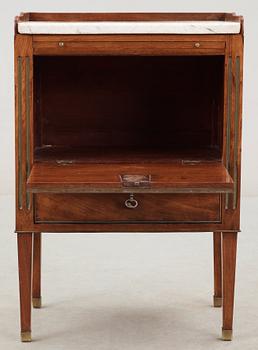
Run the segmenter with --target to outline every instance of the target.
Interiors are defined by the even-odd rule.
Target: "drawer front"
[[[163,41],[153,39],[153,41],[147,40],[138,41],[139,39],[134,41],[130,40],[118,41],[106,40],[100,41],[96,39],[92,41],[86,40],[87,41],[79,40],[77,41],[65,38],[63,41],[61,37],[60,40],[42,40],[33,42],[33,51],[35,55],[47,55],[51,54],[60,55],[72,55],[78,53],[89,55],[137,55],[141,54],[150,55],[162,55],[185,54],[225,54],[225,41],[211,41],[203,40],[173,41],[168,39]]]
[[[34,197],[34,217],[35,223],[72,224],[79,223],[83,224],[96,223],[124,223],[128,224],[132,223],[221,223],[221,215],[220,194],[137,194],[133,197],[138,203],[137,208],[128,208],[125,201],[131,197],[127,194],[36,194]],[[128,205],[133,205],[137,203],[133,201],[129,201]]]

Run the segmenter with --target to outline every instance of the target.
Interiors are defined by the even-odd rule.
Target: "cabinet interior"
[[[123,163],[148,162],[168,162],[182,160],[220,161],[222,156],[223,132],[224,56],[71,56],[35,56],[34,67],[34,87],[35,91],[34,114],[34,161],[61,161],[96,163],[114,162]]]

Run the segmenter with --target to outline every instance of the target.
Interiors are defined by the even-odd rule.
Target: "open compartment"
[[[137,180],[130,184],[132,188],[145,192],[231,192],[233,185],[232,180],[222,163],[224,90],[224,56],[158,56],[61,56],[57,57],[37,56],[34,65],[35,106],[34,135],[34,165],[28,183],[29,190],[36,192],[116,192],[131,191],[122,180],[123,175],[135,178],[148,178],[147,184]]]
[[[35,58],[34,71],[36,92],[35,133],[35,157],[36,161],[109,162],[160,162],[178,160],[220,160],[222,150],[224,56],[177,56],[165,57],[117,56],[48,57],[40,56]]]

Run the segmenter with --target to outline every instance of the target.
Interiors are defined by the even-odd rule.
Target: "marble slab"
[[[223,21],[155,21],[143,22],[139,21],[107,22],[53,22],[27,21],[18,23],[18,32],[22,34],[236,34],[240,32],[241,22]]]

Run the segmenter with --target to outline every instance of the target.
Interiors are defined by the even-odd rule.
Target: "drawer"
[[[71,55],[75,54],[98,55],[162,55],[185,54],[215,54],[225,54],[225,41],[190,40],[186,41],[174,41],[169,39],[160,40],[153,38],[153,41],[136,39],[132,40],[128,39],[124,39],[120,41],[105,38],[102,42],[101,39],[83,40],[74,40],[73,38],[56,40],[54,37],[53,41],[49,39],[45,40],[41,39],[34,40],[33,45],[33,51],[35,55],[48,55],[52,54],[59,55]]]
[[[149,223],[217,223],[221,222],[221,208],[220,204],[221,198],[221,194],[145,194],[141,193],[137,194],[130,200],[130,195],[126,194],[46,194],[43,193],[34,195],[34,215],[35,223],[51,223],[55,224],[66,223],[68,224],[83,223]],[[133,206],[138,203],[137,207],[133,208],[128,208],[128,206]]]

